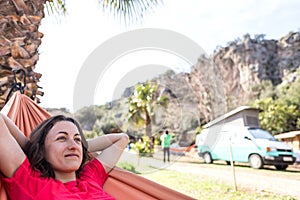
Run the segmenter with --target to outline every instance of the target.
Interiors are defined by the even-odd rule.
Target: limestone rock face
[[[300,32],[292,32],[278,40],[267,40],[261,35],[257,36],[252,40],[248,34],[244,36],[243,40],[232,42],[226,47],[217,49],[210,57],[201,56],[198,61],[193,67],[191,72],[189,81],[196,94],[199,103],[198,107],[202,117],[207,120],[211,120],[219,115],[240,105],[249,102],[257,97],[257,93],[256,86],[266,80],[271,81],[275,86],[281,83],[283,79],[286,75],[300,66]]]

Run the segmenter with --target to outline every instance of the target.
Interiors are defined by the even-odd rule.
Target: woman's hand
[[[89,152],[96,152],[101,151],[101,152],[97,157],[103,165],[107,173],[115,166],[119,159],[123,151],[127,145],[129,140],[129,138],[127,134],[123,133],[112,133],[110,134],[104,135],[88,141],[88,143],[89,149],[88,147]]]

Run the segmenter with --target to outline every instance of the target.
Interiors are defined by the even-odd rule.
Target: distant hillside
[[[209,121],[241,105],[246,105],[250,102],[264,95],[264,89],[261,85],[267,82],[274,86],[280,84],[287,75],[291,75],[300,65],[300,32],[292,32],[278,40],[268,40],[264,39],[264,35],[258,35],[252,38],[247,34],[241,39],[231,42],[225,47],[220,47],[209,57],[201,56],[192,68],[191,73],[177,73],[169,71],[152,80],[160,85],[159,92],[168,95],[171,100],[169,107],[165,110],[157,112],[153,121],[154,125],[153,132],[159,131],[163,127],[167,127],[177,133],[181,133],[177,136],[184,142],[193,140],[192,136],[188,136],[188,132],[194,132],[196,127]],[[97,116],[96,124],[101,127],[113,121],[121,127],[126,128],[126,99],[133,93],[133,86],[125,90],[122,98],[103,106],[96,107],[101,110]],[[290,77],[291,81],[296,78]]]

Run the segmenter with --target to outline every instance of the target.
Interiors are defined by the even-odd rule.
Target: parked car
[[[284,170],[295,162],[296,158],[291,148],[285,143],[277,140],[267,131],[257,127],[220,125],[216,125],[203,129],[201,133],[197,135],[196,142],[199,156],[203,158],[206,163],[213,163],[214,160],[223,160],[230,164],[231,160],[235,162],[248,162],[252,168],[261,168],[265,165],[274,165],[279,170]]]

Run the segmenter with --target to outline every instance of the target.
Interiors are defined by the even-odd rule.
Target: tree
[[[253,106],[259,108],[263,110],[259,115],[262,128],[263,128],[271,132],[273,135],[279,133],[290,131],[299,130],[300,128],[300,68],[292,71],[284,77],[282,83],[274,87],[270,81],[264,81],[259,85],[257,86],[255,91],[258,95],[258,99],[254,102]]]
[[[152,135],[152,127],[151,123],[152,121],[151,116],[153,116],[154,115],[153,110],[156,105],[160,105],[161,106],[166,107],[169,101],[168,97],[167,97],[163,95],[158,95],[157,90],[158,86],[155,84],[150,83],[152,82],[146,82],[148,83],[140,84],[136,85],[135,88],[133,95],[129,97],[127,102],[128,106],[129,117],[129,121],[132,121],[138,125],[145,124],[146,130],[146,135],[149,137],[153,136]]]
[[[295,130],[295,128],[297,121],[295,123],[295,116],[299,116],[299,112],[296,106],[294,105],[289,105],[281,101],[275,100],[274,101],[271,97],[266,99],[258,100],[257,99],[253,105],[254,107],[259,108],[263,110],[264,111],[260,112],[259,117],[260,123],[262,128],[270,132],[274,135],[285,132]]]
[[[16,81],[17,82],[23,85],[25,94],[37,102],[39,102],[38,95],[42,96],[43,92],[39,91],[39,87],[37,84],[42,75],[33,71],[39,58],[38,50],[44,33],[39,32],[39,27],[44,16],[44,7],[46,6],[49,13],[56,13],[61,14],[66,12],[65,0],[27,0],[1,0],[0,3],[0,87],[0,110],[4,105],[10,90]],[[104,10],[108,10],[124,19],[127,22],[132,19],[139,19],[143,17],[145,13],[151,9],[159,3],[159,0],[98,0],[99,3]],[[20,69],[25,72],[21,74]],[[14,73],[14,70],[19,70]]]
[[[96,106],[90,106],[88,107],[84,107],[76,112],[74,117],[75,117],[77,121],[81,124],[82,128],[82,129],[87,130],[92,130],[95,123],[97,119],[96,110]]]

